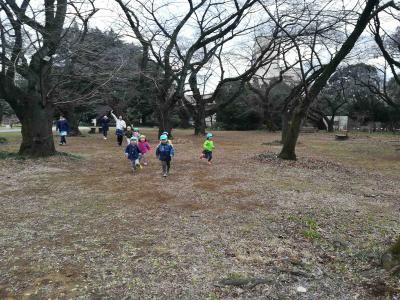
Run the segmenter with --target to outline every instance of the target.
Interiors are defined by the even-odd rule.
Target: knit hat
[[[133,131],[137,132],[138,130],[139,132],[139,128],[135,128],[137,127],[133,128]]]
[[[211,133],[207,133],[206,137],[208,138],[213,137],[213,134]]]
[[[161,133],[163,134],[161,135],[167,135],[168,137],[169,133],[166,131],[165,131]]]
[[[167,140],[168,138],[169,137],[165,134],[163,134],[160,136],[160,140],[163,141]]]
[[[138,141],[137,137],[133,136],[129,139],[132,141]]]

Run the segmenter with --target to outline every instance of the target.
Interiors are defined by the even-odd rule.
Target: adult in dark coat
[[[102,128],[102,132],[105,140],[107,139],[107,136],[109,128],[109,124],[110,120],[107,116],[108,115],[105,115],[101,118],[100,123]]]

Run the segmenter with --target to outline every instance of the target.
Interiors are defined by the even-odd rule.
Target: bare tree
[[[388,2],[379,7],[380,1],[376,0],[368,0],[362,8],[354,25],[350,22],[358,12],[354,8],[348,11],[342,11],[339,16],[338,12],[328,8],[333,6],[334,2],[330,1],[323,2],[319,4],[314,1],[311,3],[305,2],[303,9],[297,12],[297,17],[299,21],[294,28],[285,29],[285,31],[292,41],[296,46],[296,52],[299,59],[299,66],[302,82],[293,92],[289,97],[285,109],[285,115],[288,121],[283,129],[283,147],[279,155],[280,158],[292,160],[296,159],[295,149],[301,126],[303,121],[306,117],[311,104],[315,101],[331,76],[340,64],[352,50],[361,35],[372,19],[380,12],[394,4],[393,2]],[[336,32],[335,28],[341,28],[350,23],[352,28],[351,33],[337,40],[331,33]],[[320,53],[325,47],[326,53],[330,54],[328,61],[324,61]],[[265,12],[273,17],[268,7],[264,5]],[[303,32],[307,32],[309,38],[305,40],[301,34]],[[275,19],[278,25],[279,20]]]
[[[1,16],[1,28],[6,28],[8,40],[10,47],[9,51],[2,46],[2,72],[0,76],[0,97],[5,99],[11,106],[22,123],[22,142],[19,153],[34,156],[43,156],[50,155],[55,153],[52,131],[52,121],[54,110],[54,105],[49,97],[54,58],[63,36],[68,4],[66,0],[51,1],[44,1],[42,5],[37,8],[33,7],[29,0],[24,0],[19,6],[15,0],[0,0]]]
[[[216,52],[229,38],[230,33],[239,27],[245,16],[251,13],[251,8],[258,1],[254,0],[239,1],[235,0],[220,2],[205,0],[195,2],[191,0],[178,2],[172,4],[167,1],[132,1],[126,4],[121,0],[116,0],[124,13],[129,24],[135,36],[142,46],[143,50],[143,59],[141,63],[142,75],[151,79],[157,87],[156,106],[156,113],[158,118],[160,131],[171,131],[171,114],[177,103],[183,99],[188,78],[206,64]],[[156,74],[147,71],[147,63],[150,59],[155,62],[160,71]],[[192,75],[190,79],[193,84],[196,76]]]

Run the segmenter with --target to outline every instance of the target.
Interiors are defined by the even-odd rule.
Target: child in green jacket
[[[215,147],[212,138],[213,140],[213,135],[212,133],[209,133],[206,135],[206,139],[203,144],[203,151],[201,156],[200,159],[204,159],[203,158],[207,159],[209,165],[211,165],[212,156],[212,152]]]

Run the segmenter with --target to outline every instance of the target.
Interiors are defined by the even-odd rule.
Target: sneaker
[[[212,165],[212,162],[210,161],[209,160],[208,165]]]
[[[149,164],[146,162],[145,161],[144,166],[147,166]]]
[[[107,140],[107,137],[103,137],[104,140]]]
[[[164,172],[163,177],[167,177],[168,176],[166,172],[165,174]]]
[[[59,145],[62,146],[64,144],[60,142]]]

